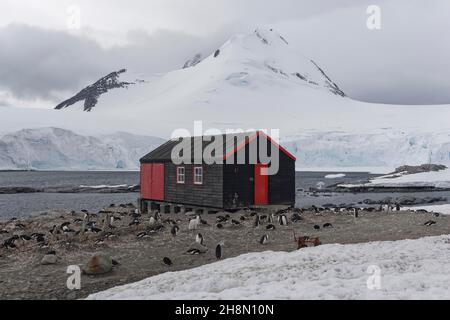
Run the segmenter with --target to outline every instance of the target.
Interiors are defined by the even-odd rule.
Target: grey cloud
[[[144,31],[134,30],[127,33],[130,44],[123,46],[117,46],[106,49],[102,48],[98,43],[84,36],[77,36],[61,31],[49,30],[23,25],[10,25],[0,29],[0,42],[2,46],[0,53],[0,89],[7,90],[16,98],[31,100],[35,98],[49,100],[53,103],[61,99],[61,93],[75,93],[88,84],[117,69],[126,68],[145,73],[166,72],[182,66],[184,62],[198,52],[208,53],[221,44],[226,36],[215,33],[206,38],[196,37],[177,32],[160,30],[151,35]]]

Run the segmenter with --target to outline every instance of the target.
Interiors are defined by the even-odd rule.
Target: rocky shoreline
[[[224,242],[224,258],[231,258],[248,252],[273,251],[291,251],[299,249],[293,233],[302,238],[320,240],[315,244],[350,243],[411,239],[450,233],[450,217],[433,213],[405,211],[378,211],[377,207],[362,209],[355,219],[353,208],[338,209],[312,208],[308,210],[291,209],[287,210],[266,209],[261,211],[245,210],[233,213],[222,212],[214,215],[202,215],[198,230],[188,230],[192,215],[162,214],[160,219],[150,214],[139,214],[134,203],[110,206],[97,213],[76,212],[67,210],[53,211],[23,219],[12,219],[0,223],[0,299],[57,299],[68,300],[84,298],[90,294],[143,279],[166,272],[189,269],[216,261],[215,248],[218,243]],[[67,266],[79,266],[89,273],[81,277],[81,290],[69,290],[66,285],[68,277]],[[203,234],[204,244],[200,247],[195,241],[197,233]],[[102,265],[100,275],[88,271],[94,266]],[[287,226],[279,225],[277,217],[286,216]],[[259,243],[265,234],[269,237],[266,244]],[[162,261],[167,256],[173,264],[169,266]],[[261,223],[255,228],[255,222],[257,215]],[[173,235],[174,225],[180,229]],[[274,222],[268,221],[273,213]]]
[[[139,192],[141,186],[137,185],[121,185],[119,186],[90,186],[68,187],[55,187],[43,188],[21,187],[0,187],[0,194],[11,194],[34,193],[110,193],[108,194],[117,193],[134,193]]]

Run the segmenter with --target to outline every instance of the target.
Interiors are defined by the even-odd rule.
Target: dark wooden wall
[[[254,204],[254,165],[239,165],[224,165],[224,180],[223,195],[224,207],[228,209],[248,207]]]
[[[223,207],[223,165],[203,165],[204,178],[203,185],[194,185],[193,180],[193,168],[197,165],[184,165],[186,172],[186,184],[177,184],[176,177],[176,168],[178,167],[171,163],[165,163],[165,201],[170,202],[188,205],[221,208]]]
[[[279,169],[278,174],[269,177],[269,204],[291,205],[295,205],[295,162],[284,153],[280,151],[280,165]]]

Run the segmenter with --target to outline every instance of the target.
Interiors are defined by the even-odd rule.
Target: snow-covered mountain
[[[186,128],[192,132],[194,120],[203,120],[205,130],[209,128],[278,129],[291,150],[299,156],[298,166],[304,167],[371,166],[395,167],[400,165],[425,163],[430,159],[437,163],[448,163],[450,152],[450,137],[449,133],[450,105],[417,106],[373,104],[353,100],[345,94],[331,75],[327,74],[326,67],[303,56],[291,47],[288,40],[273,30],[259,29],[250,34],[234,36],[222,46],[203,59],[197,59],[186,68],[173,71],[166,74],[145,75],[133,70],[115,73],[113,79],[101,82],[112,86],[94,84],[93,97],[83,94],[91,91],[86,89],[65,102],[62,110],[25,109],[0,107],[0,130],[4,132],[16,131],[25,128],[59,127],[85,135],[109,134],[118,131],[142,135],[169,137],[175,129]],[[83,112],[87,108],[92,112]]]
[[[159,138],[130,135],[126,133],[118,133],[110,135],[103,135],[95,137],[79,135],[67,130],[55,128],[46,128],[42,129],[26,129],[6,135],[0,137],[0,170],[16,169],[29,170],[114,170],[135,170],[139,168],[139,159],[144,154],[160,145],[164,141]]]

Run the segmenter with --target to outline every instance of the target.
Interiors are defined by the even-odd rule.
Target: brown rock
[[[113,261],[111,257],[103,254],[99,254],[92,257],[91,257],[89,261],[83,268],[83,272],[88,275],[99,275],[108,273],[112,271],[113,265]]]

